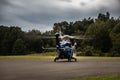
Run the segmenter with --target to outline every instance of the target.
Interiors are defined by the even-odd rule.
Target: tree
[[[117,24],[116,25],[112,30],[111,33],[112,42],[113,46],[111,50],[111,56],[120,56],[120,22]]]
[[[1,55],[8,55],[12,53],[12,49],[13,45],[16,40],[16,39],[21,38],[23,37],[23,33],[19,27],[15,27],[11,26],[11,27],[4,26],[0,26],[0,51]]]
[[[26,46],[23,40],[21,39],[17,39],[14,44],[13,47],[12,53],[15,55],[22,55],[26,54],[27,50]]]
[[[114,28],[117,23],[117,22],[112,16],[112,18],[107,20],[105,25],[106,25],[108,31],[111,32],[113,28]]]
[[[118,34],[113,34],[112,37],[112,41],[113,47],[112,47],[110,56],[120,56],[120,33]]]
[[[109,19],[110,15],[109,11],[108,13],[107,11],[106,14],[99,13],[98,16],[98,20],[105,21],[107,21]]]
[[[117,24],[116,25],[113,29],[112,32],[116,34],[119,34],[120,32],[120,22]]]
[[[68,24],[69,26],[68,22],[64,21],[63,22],[57,23],[55,23],[53,28],[54,32],[57,32],[62,31],[63,33],[67,33],[66,32],[69,28]]]
[[[41,53],[42,51],[42,45],[43,45],[41,37],[42,37],[42,35],[40,31],[36,30],[31,30],[33,31],[26,32],[24,35],[24,41],[26,44],[27,50],[28,48],[29,53]],[[44,35],[45,35],[45,34],[44,33]]]
[[[89,17],[88,19],[85,18],[81,21],[77,21],[73,24],[73,28],[76,28],[74,29],[75,31],[74,32],[78,34],[82,34],[83,35],[86,31],[89,25],[90,25],[95,22],[94,21],[94,20]]]
[[[37,39],[35,39],[32,46],[35,52],[37,53],[41,53],[42,51],[42,45],[43,47],[42,43],[43,44],[41,39],[39,38]]]
[[[97,49],[101,51],[102,52],[108,52],[112,46],[111,38],[110,38],[108,30],[106,28],[105,23],[100,21],[101,22],[97,22],[89,26],[88,31],[87,29],[86,35],[89,35],[93,40],[93,42],[92,42],[95,49]]]

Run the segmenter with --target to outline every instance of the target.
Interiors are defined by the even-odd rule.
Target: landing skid
[[[55,62],[60,59],[68,59],[68,62],[71,62],[73,58],[76,63],[77,61],[78,60],[74,57],[68,58],[61,58],[57,57],[54,59],[54,63]]]

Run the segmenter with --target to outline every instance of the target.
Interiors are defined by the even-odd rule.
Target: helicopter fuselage
[[[60,37],[59,33],[57,33],[55,34],[56,38],[56,46],[58,55],[55,59],[55,60],[58,59],[68,59],[68,61],[71,61],[71,59],[75,59],[75,62],[76,60],[77,59],[72,57],[73,53],[72,48],[72,44],[71,44],[69,36],[64,36],[60,42],[60,40],[59,35]]]

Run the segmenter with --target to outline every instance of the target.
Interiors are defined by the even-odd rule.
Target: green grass
[[[93,77],[81,78],[71,79],[74,80],[120,80],[120,74],[108,74],[110,75],[97,76]]]
[[[31,60],[31,59],[35,60],[33,59],[38,60],[52,60],[56,57],[56,53],[54,52],[50,52],[52,53],[48,53],[34,54],[25,55],[13,56],[0,56],[0,60],[20,60],[24,59]],[[94,56],[77,56],[77,59],[80,60],[120,60],[120,57],[100,57],[96,56],[98,57]]]
[[[38,60],[52,60],[57,56],[51,56],[37,55],[25,55],[21,56],[0,56],[0,60],[23,60],[21,59],[32,60],[32,59],[35,60],[33,59]],[[79,60],[120,60],[120,57],[82,57],[84,56],[80,57],[82,56],[76,58]]]
[[[120,57],[100,57],[96,56],[98,57],[94,56],[78,56],[77,59],[80,60],[120,60]]]
[[[27,55],[29,56],[0,56],[0,60],[23,60],[21,59],[30,60],[35,60],[33,59],[38,60],[49,60],[54,59],[54,56],[31,56]]]

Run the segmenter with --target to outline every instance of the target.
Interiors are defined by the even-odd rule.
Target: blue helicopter
[[[55,63],[57,61],[55,60],[64,59],[68,59],[68,63],[69,61],[70,63],[73,58],[76,63],[77,59],[76,60],[75,55],[73,56],[73,52],[75,54],[75,48],[77,44],[76,42],[73,47],[70,41],[70,37],[71,39],[72,37],[68,35],[62,36],[61,37],[59,33],[56,33],[55,35],[56,41],[57,55],[57,56],[54,60]],[[60,40],[59,36],[60,37],[62,38],[61,42]]]
[[[70,39],[90,39],[85,37],[86,36],[76,36],[64,35],[64,37],[61,33],[61,31],[58,33],[59,32],[55,33],[55,36],[43,37],[41,38],[55,38],[56,40],[56,48],[44,48],[43,46],[43,49],[57,49],[57,55],[54,60],[54,62],[55,62],[60,59],[68,59],[68,62],[71,62],[73,58],[75,62],[77,61],[76,54],[76,50],[77,44],[75,41],[74,45],[71,44]]]

